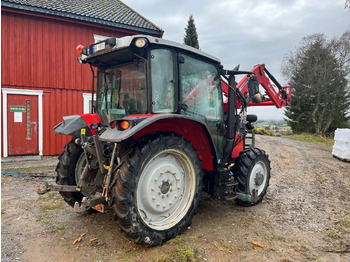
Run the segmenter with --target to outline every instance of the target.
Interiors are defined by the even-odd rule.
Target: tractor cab
[[[88,47],[79,47],[82,57],[78,59],[82,63],[88,63],[92,66],[97,67],[97,93],[95,107],[95,111],[105,124],[120,123],[120,119],[138,118],[138,122],[144,119],[160,114],[174,114],[188,116],[206,127],[206,131],[210,134],[217,157],[221,160],[223,145],[223,106],[220,73],[220,61],[216,58],[194,48],[165,40],[148,36],[128,36],[119,39],[109,38]],[[108,133],[100,138],[105,139],[104,138]]]

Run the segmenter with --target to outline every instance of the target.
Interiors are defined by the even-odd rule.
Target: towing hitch
[[[96,187],[92,186],[86,186],[78,187],[74,185],[57,185],[45,183],[43,186],[39,187],[36,188],[36,192],[40,195],[46,194],[47,193],[51,191],[68,192],[83,192],[90,193],[94,191]]]
[[[97,193],[96,192],[95,197],[91,198],[83,197],[81,203],[77,202],[75,202],[74,207],[74,212],[77,213],[82,213],[91,209],[104,213],[105,211],[105,205],[107,205],[106,199]],[[83,192],[92,194],[91,193],[97,189],[93,186],[84,186],[80,187],[72,185],[57,185],[45,183],[42,187],[40,187],[36,188],[36,192],[40,195],[43,195],[51,191],[68,192]]]
[[[91,199],[87,198],[88,197],[83,197],[81,203],[77,202],[75,202],[74,207],[74,212],[77,213],[83,213],[87,211],[92,208],[93,209],[99,212],[104,213],[105,211],[105,206],[107,203],[104,197],[99,197]]]
[[[240,193],[236,192],[236,198],[241,200],[245,202],[250,202],[251,204],[255,204],[258,200],[258,191],[255,189],[253,189],[252,195],[248,194]]]

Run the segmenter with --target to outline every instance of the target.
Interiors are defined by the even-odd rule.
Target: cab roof
[[[104,56],[105,58],[109,53],[113,53],[118,50],[127,49],[133,45],[137,39],[141,38],[146,39],[148,43],[152,46],[166,47],[170,47],[175,48],[181,51],[182,50],[185,52],[195,54],[210,60],[216,63],[221,63],[220,59],[219,59],[200,50],[187,45],[160,38],[154,37],[147,35],[134,35],[130,36],[126,36],[121,38],[109,38],[105,40],[88,47],[89,50],[93,50],[99,43],[103,43],[104,41],[109,42],[113,42],[113,46],[88,55],[84,57],[84,60],[89,63],[95,64],[94,61],[99,60]]]

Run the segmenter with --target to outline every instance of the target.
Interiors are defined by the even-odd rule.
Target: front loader
[[[251,103],[260,104],[272,103],[279,107],[290,104],[290,86],[282,87],[262,65],[258,65],[251,71],[225,70],[217,58],[191,47],[151,36],[137,35],[120,38],[110,38],[86,47],[80,46],[76,49],[82,55],[77,60],[82,64],[90,64],[93,76],[93,106],[90,114],[67,116],[54,129],[57,134],[71,135],[72,139],[59,157],[57,168],[57,185],[47,185],[46,191],[58,189],[66,202],[74,208],[75,212],[84,212],[93,209],[103,212],[105,206],[111,206],[120,227],[132,241],[148,246],[159,245],[181,233],[189,226],[201,200],[201,194],[204,190],[215,197],[235,200],[238,205],[251,206],[260,202],[266,193],[270,177],[270,162],[266,152],[254,147],[254,133],[248,133],[257,119],[256,115],[247,115],[247,108]],[[264,98],[259,91],[259,83],[265,88],[268,97]],[[237,84],[234,76],[244,74],[243,79]],[[269,79],[276,83],[274,88]]]

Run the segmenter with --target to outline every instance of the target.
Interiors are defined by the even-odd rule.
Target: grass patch
[[[160,262],[174,262],[172,261],[181,262],[191,262],[198,261],[198,259],[196,257],[197,251],[191,247],[184,247],[182,248],[178,248],[171,250],[168,257],[164,257],[157,260],[155,261]]]
[[[49,193],[47,194],[48,198],[54,198],[55,197],[55,193]]]
[[[51,232],[55,232],[62,233],[65,231],[65,227],[62,225],[58,225],[52,221],[48,220],[42,220],[41,222],[45,227],[46,228],[50,230]]]
[[[53,192],[55,193],[50,193],[43,195],[39,196],[37,200],[39,202],[41,202],[40,207],[41,210],[44,211],[51,211],[56,210],[64,206],[65,205],[65,201],[57,194],[59,193]]]
[[[90,242],[89,245],[91,247],[96,247],[98,245],[98,241],[92,241],[94,242]]]
[[[43,201],[47,199],[43,196],[41,195],[40,195],[37,200],[39,201]]]
[[[63,233],[65,229],[65,227],[63,226],[56,226],[56,231],[59,233]]]
[[[270,234],[272,235],[268,235],[266,238],[271,241],[285,241],[285,237],[277,235],[276,235]]]
[[[4,172],[19,172],[22,174],[35,173],[39,173],[37,174],[43,173],[43,171],[53,172],[54,171],[56,166],[46,166],[44,167],[40,166],[37,166],[33,167],[19,167],[5,168],[1,170]]]
[[[259,128],[265,126],[269,126],[269,122],[265,121],[263,122],[255,123],[254,125]]]
[[[176,245],[180,245],[183,241],[183,237],[180,235],[179,235],[174,238],[168,241],[168,243],[174,244]]]
[[[334,139],[332,138],[327,137],[319,135],[311,134],[307,133],[303,133],[301,134],[297,134],[285,136],[287,138],[300,141],[308,142],[316,144],[322,144],[333,145],[334,143]]]
[[[283,137],[287,138],[300,141],[316,144],[319,144],[324,145],[329,149],[331,150],[334,144],[334,139],[329,137],[327,137],[320,135],[305,133],[301,133],[303,134],[296,134],[285,136]]]
[[[46,211],[50,211],[55,210],[60,208],[65,204],[61,202],[57,202],[59,203],[49,204],[45,204],[40,206],[41,210]]]
[[[326,231],[325,234],[328,237],[334,239],[341,239],[342,237],[342,236],[341,232],[336,231],[338,230],[332,229],[330,229]]]
[[[337,221],[334,226],[333,228],[327,230],[325,233],[326,236],[335,239],[341,239],[345,237],[349,232],[350,234],[350,218],[349,216],[345,216]]]
[[[346,216],[344,217],[341,219],[340,219],[338,223],[343,227],[349,229],[350,229],[350,216]]]
[[[56,198],[57,194],[55,193],[47,193],[44,195],[39,195],[37,201],[49,201],[51,199],[59,199],[61,198]]]

